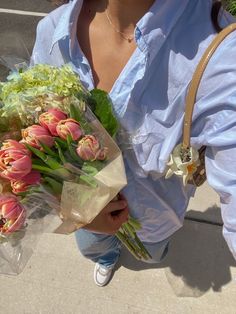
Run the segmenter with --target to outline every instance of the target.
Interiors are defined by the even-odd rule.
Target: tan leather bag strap
[[[183,134],[183,148],[186,149],[190,147],[190,135],[191,131],[192,117],[194,106],[196,100],[196,96],[201,79],[205,69],[211,57],[217,48],[227,35],[236,30],[236,23],[233,23],[224,29],[216,36],[203,55],[197,67],[190,84],[188,93],[186,99],[186,104],[184,121]]]

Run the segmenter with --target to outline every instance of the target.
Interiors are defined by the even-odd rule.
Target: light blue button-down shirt
[[[139,235],[144,242],[158,242],[168,237],[181,227],[189,199],[194,193],[194,188],[188,184],[185,188],[180,178],[173,176],[168,180],[164,178],[166,164],[174,147],[181,141],[185,99],[190,80],[201,56],[215,35],[215,31],[210,20],[211,0],[156,0],[146,15],[136,24],[135,33],[136,49],[114,84],[109,94],[113,102],[115,112],[121,124],[121,128],[118,140],[123,151],[128,181],[128,185],[123,191],[128,201],[131,213],[141,221],[143,228]],[[196,149],[206,144],[206,166],[208,182],[220,195],[222,215],[224,223],[223,233],[231,251],[236,259],[236,60],[236,32],[226,38],[224,44],[219,47],[210,61],[202,80],[198,93],[194,111],[191,143]],[[78,16],[83,0],[75,0],[58,8],[42,20],[38,25],[36,41],[32,57],[32,63],[46,63],[59,66],[65,63],[70,63],[88,89],[94,89],[94,84],[91,68],[78,43],[76,36]],[[232,22],[232,17],[223,13],[220,23],[224,26]]]

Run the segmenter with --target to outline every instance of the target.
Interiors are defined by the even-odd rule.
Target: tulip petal
[[[10,225],[6,231],[6,233],[11,233],[16,231],[20,229],[23,225],[26,219],[26,211],[24,210],[22,210],[20,214],[16,220],[15,221],[15,222]]]
[[[4,195],[0,195],[0,233],[10,233],[15,231],[21,228],[26,218],[26,210],[18,200],[17,197],[11,194],[6,194]]]

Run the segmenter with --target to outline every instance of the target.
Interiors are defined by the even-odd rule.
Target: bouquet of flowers
[[[70,233],[91,222],[109,202],[117,196],[119,192],[126,184],[126,179],[121,152],[112,138],[118,127],[117,121],[113,115],[109,100],[105,92],[98,90],[88,91],[84,89],[78,77],[68,65],[58,68],[47,65],[37,65],[31,68],[12,73],[8,78],[7,82],[0,83],[0,99],[2,103],[0,110],[0,176],[1,180],[0,211],[0,254],[4,257],[4,261],[10,262],[13,270],[17,268],[16,257],[13,263],[11,257],[6,257],[6,248],[9,244],[19,262],[19,254],[22,250],[21,245],[30,227],[34,234],[34,224],[56,212],[62,220],[54,232],[61,233]],[[130,217],[127,223],[123,224],[116,235],[137,259],[147,259],[151,257],[137,236],[136,231],[141,228],[139,222]],[[15,252],[14,248],[18,250],[18,256]]]

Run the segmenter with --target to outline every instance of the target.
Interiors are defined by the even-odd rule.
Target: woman
[[[112,270],[119,256],[121,243],[113,235],[127,219],[128,211],[141,221],[143,227],[139,235],[152,256],[151,262],[159,262],[165,256],[170,238],[182,225],[189,198],[194,195],[194,187],[190,185],[184,187],[181,180],[174,175],[167,181],[164,177],[167,162],[173,149],[181,140],[185,99],[189,83],[200,58],[220,28],[232,22],[232,17],[221,11],[218,20],[216,14],[219,9],[219,2],[213,4],[211,0],[86,0],[73,0],[53,11],[38,24],[37,37],[32,57],[32,63],[47,63],[58,66],[69,62],[79,75],[85,87],[89,89],[96,87],[108,91],[113,104],[115,113],[121,124],[118,140],[123,153],[128,181],[128,185],[122,192],[122,198],[107,205],[91,224],[76,233],[77,242],[82,254],[95,262],[94,280],[97,285],[104,286],[110,279]],[[197,149],[206,145],[206,166],[208,182],[220,194],[224,224],[223,232],[230,249],[236,259],[236,164],[235,160],[236,148],[236,67],[235,63],[236,43],[236,33],[228,35],[224,45],[220,47],[214,55],[204,75],[199,90],[193,120],[191,144]]]

